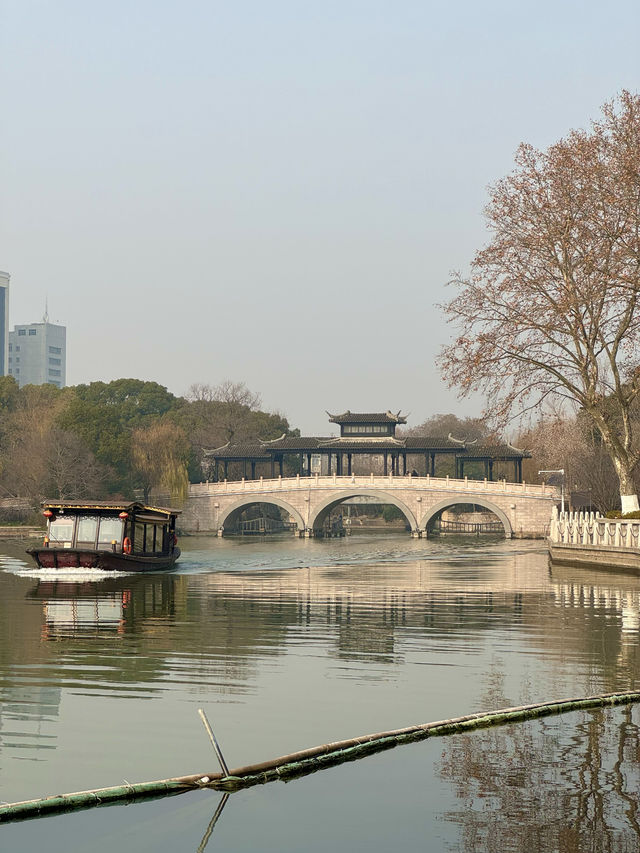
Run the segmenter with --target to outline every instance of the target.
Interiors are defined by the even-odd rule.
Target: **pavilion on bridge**
[[[530,452],[505,444],[482,444],[449,435],[445,437],[396,435],[396,426],[406,424],[406,417],[389,411],[381,413],[354,413],[347,411],[339,415],[330,415],[329,421],[340,426],[340,436],[318,437],[282,436],[276,440],[243,442],[205,451],[212,480],[231,479],[284,476],[343,475],[403,475],[443,477],[447,475],[457,478],[522,481],[522,460],[531,456]]]

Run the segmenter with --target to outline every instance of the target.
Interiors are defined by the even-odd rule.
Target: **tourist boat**
[[[43,512],[48,521],[46,534],[42,546],[27,550],[40,568],[95,568],[133,572],[171,569],[181,553],[177,543],[175,522],[179,511],[166,508],[147,506],[137,502],[75,502],[60,501],[43,503]]]

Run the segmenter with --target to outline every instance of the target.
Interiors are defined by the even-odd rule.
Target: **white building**
[[[6,375],[8,371],[9,316],[9,292],[10,274],[5,272],[0,271],[0,375]]]
[[[9,333],[8,350],[8,374],[14,376],[20,387],[29,384],[53,384],[60,388],[66,385],[66,327],[49,323],[46,314],[42,322],[26,325],[16,325],[13,331]]]

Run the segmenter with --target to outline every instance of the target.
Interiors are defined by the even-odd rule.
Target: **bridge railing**
[[[477,480],[468,478],[458,479],[447,477],[443,478],[406,476],[379,476],[371,475],[326,476],[314,475],[310,477],[302,477],[298,475],[294,477],[261,478],[254,480],[225,481],[189,484],[189,496],[211,495],[228,493],[249,492],[262,493],[282,490],[347,489],[354,487],[365,489],[370,488],[386,490],[403,489],[467,492],[471,494],[493,493],[523,494],[553,498],[557,496],[556,488],[545,484],[511,483],[504,481]]]
[[[578,546],[582,545],[602,547],[640,548],[640,520],[602,518],[598,513],[567,512],[559,514],[554,507],[550,529],[549,540],[552,544]]]

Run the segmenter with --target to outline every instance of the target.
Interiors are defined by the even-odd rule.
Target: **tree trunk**
[[[640,507],[632,473],[632,468],[626,459],[622,459],[618,456],[612,454],[613,461],[620,483],[621,510],[623,514],[638,511]]]

